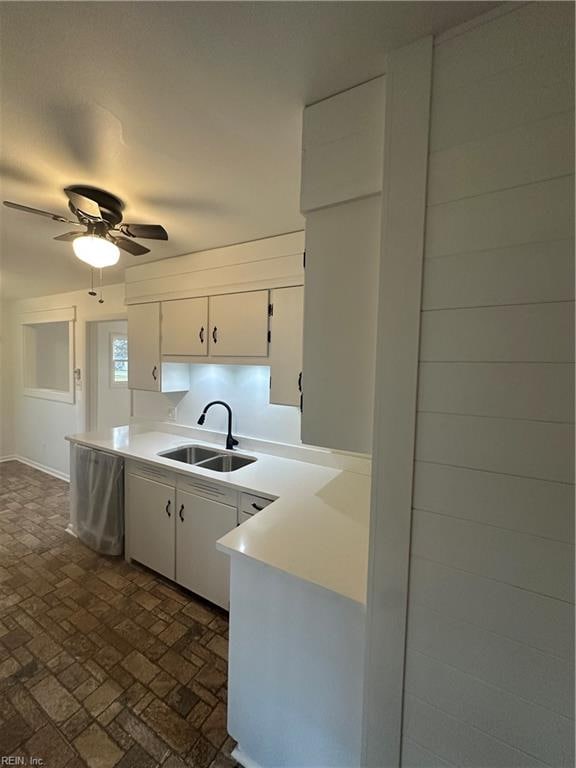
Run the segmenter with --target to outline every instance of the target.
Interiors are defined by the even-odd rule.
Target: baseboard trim
[[[66,482],[70,482],[70,478],[68,474],[59,471],[47,466],[18,455],[7,457],[0,458],[0,462],[13,461],[17,461],[28,466],[44,473],[50,475]]]
[[[65,532],[75,538],[78,538],[77,534],[73,527],[71,523],[69,523],[66,528]]]
[[[246,754],[238,744],[234,749],[231,754],[232,758],[238,762],[244,768],[261,768],[261,766],[249,757]]]

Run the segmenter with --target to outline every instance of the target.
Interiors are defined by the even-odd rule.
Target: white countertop
[[[159,431],[136,433],[128,427],[117,427],[105,431],[71,435],[67,440],[130,458],[156,464],[181,474],[208,477],[214,482],[220,482],[237,489],[277,498],[273,503],[218,541],[217,547],[228,554],[248,557],[325,588],[362,604],[366,602],[370,492],[370,479],[368,475],[243,449],[241,444],[235,453],[256,457],[256,462],[229,473],[220,473],[168,459],[157,454],[183,445],[198,444],[225,452],[221,444]]]

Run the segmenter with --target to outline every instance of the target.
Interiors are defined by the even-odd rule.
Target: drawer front
[[[202,477],[189,477],[178,474],[177,481],[177,489],[199,495],[234,507],[238,507],[238,491],[221,484]]]
[[[150,464],[134,461],[126,461],[125,465],[125,469],[127,473],[139,476],[159,482],[168,484],[173,486],[175,483],[174,473],[158,465]]]
[[[240,512],[250,515],[254,515],[273,502],[273,499],[246,493],[241,493],[240,504],[239,508]]]

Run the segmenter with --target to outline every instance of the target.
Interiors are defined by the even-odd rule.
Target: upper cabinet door
[[[302,441],[306,444],[370,454],[372,447],[372,434],[378,298],[378,271],[380,250],[381,208],[380,196],[372,196],[308,213],[307,218],[307,231],[305,299],[303,349],[303,408],[301,426]]]
[[[209,350],[211,356],[248,357],[266,357],[268,353],[268,322],[269,292],[266,290],[215,296],[209,297],[209,319],[210,323]]]
[[[270,387],[270,404],[299,406],[301,395],[302,365],[304,286],[297,286],[272,290],[270,300],[273,308],[270,320],[271,328],[270,357],[271,376]]]
[[[163,355],[180,356],[203,356],[208,354],[208,297],[202,297],[162,302],[161,309],[162,320],[161,325],[162,333],[161,350]]]
[[[128,388],[152,391],[161,391],[160,330],[160,302],[128,305]]]

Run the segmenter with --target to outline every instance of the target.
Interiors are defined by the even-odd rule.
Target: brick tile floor
[[[99,556],[64,532],[68,519],[68,484],[16,462],[0,463],[0,756],[43,759],[44,768],[153,768],[161,765],[167,768],[231,768],[236,765],[229,755],[235,744],[226,732],[227,656],[228,623],[226,613],[145,570],[125,563],[122,559]]]

